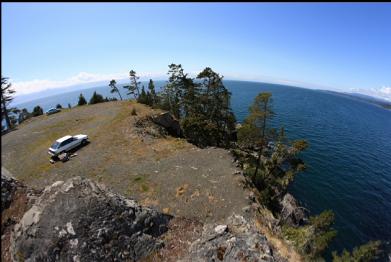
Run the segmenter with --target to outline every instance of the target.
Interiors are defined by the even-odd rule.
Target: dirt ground
[[[38,188],[49,185],[56,181],[76,176],[88,177],[103,183],[108,187],[117,192],[133,198],[145,205],[152,206],[166,213],[187,218],[193,218],[205,222],[217,222],[234,213],[248,216],[243,209],[249,205],[248,194],[243,188],[241,175],[235,174],[237,170],[228,151],[217,148],[200,149],[182,139],[170,137],[158,138],[137,133],[134,124],[137,119],[153,112],[150,108],[130,101],[119,101],[78,107],[48,116],[40,116],[25,122],[14,131],[2,136],[2,165],[18,178],[31,186]],[[65,162],[50,163],[47,149],[57,139],[65,135],[88,134],[91,143],[79,149],[76,156]],[[137,116],[131,116],[132,107],[136,108]]]

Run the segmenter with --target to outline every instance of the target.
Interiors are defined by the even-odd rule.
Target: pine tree
[[[260,166],[260,159],[267,141],[267,121],[272,118],[274,114],[271,108],[271,98],[272,94],[265,92],[257,95],[253,103],[249,109],[250,113],[248,117],[246,118],[242,127],[239,131],[238,136],[241,143],[246,146],[255,145],[258,149],[258,155],[256,163],[256,166],[253,177],[257,175],[258,170]]]
[[[105,101],[102,95],[96,93],[96,92],[95,90],[89,102],[89,104],[95,104],[105,102]]]
[[[35,107],[34,108],[32,114],[32,116],[36,117],[35,116],[43,115],[43,109],[38,105]]]
[[[142,86],[142,90],[140,95],[139,96],[137,100],[138,102],[143,104],[147,104],[147,95],[145,91],[144,86]]]
[[[120,95],[120,99],[122,102],[122,97],[120,93],[120,92],[116,86],[116,82],[114,79],[110,81],[109,86],[111,88],[110,92],[113,93],[118,93],[119,97]]]
[[[80,94],[78,102],[78,106],[81,106],[87,104],[87,101],[86,100],[82,94]]]
[[[148,87],[150,94],[151,99],[150,97],[151,104],[149,105],[153,106],[158,103],[157,99],[158,101],[157,97],[154,83],[152,79],[150,79],[148,86]]]
[[[169,110],[177,119],[181,119],[181,109],[182,90],[184,89],[183,84],[184,86],[183,80],[186,76],[181,65],[182,64],[170,64],[168,73],[169,77],[169,80],[164,89],[164,98],[169,106]]]
[[[122,87],[128,90],[127,96],[128,95],[133,95],[136,100],[140,95],[139,86],[142,83],[138,81],[139,79],[139,78],[134,70],[131,70],[129,73],[130,81],[130,85],[126,86],[124,86]]]
[[[16,91],[12,88],[12,84],[8,82],[8,78],[2,76],[1,81],[1,122],[2,122],[4,118],[6,121],[7,127],[9,130],[12,126],[11,119],[10,121],[9,114],[10,110],[8,108],[9,103],[13,100],[13,95]]]

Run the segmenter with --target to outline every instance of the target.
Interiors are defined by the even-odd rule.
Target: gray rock
[[[297,226],[302,225],[304,224],[306,220],[308,215],[302,207],[300,207],[297,201],[291,194],[287,193],[288,194],[285,194],[281,202],[280,201],[281,207],[281,212],[280,214],[281,222],[288,225],[293,226]]]
[[[6,209],[10,206],[12,200],[12,196],[17,189],[17,188],[21,186],[19,182],[18,182],[14,179],[5,175],[1,174],[1,212]]]
[[[1,174],[1,214],[6,208],[7,210],[10,206],[17,191],[18,192],[24,195],[25,195],[29,203],[33,203],[36,198],[37,194],[41,193],[37,190],[32,189],[27,187],[22,183],[15,179],[5,172]],[[2,166],[2,168],[2,173],[4,170]]]
[[[226,219],[227,225],[205,225],[203,231],[201,238],[191,244],[188,256],[183,261],[244,261],[282,261],[276,259],[273,255],[272,250],[267,241],[266,237],[258,232],[253,223],[248,222],[243,216],[233,215]],[[215,231],[219,228],[218,232]]]
[[[104,186],[87,179],[76,177],[65,182],[59,181],[46,188],[31,209],[26,212],[21,220],[15,227],[11,237],[11,253],[14,261],[110,261],[139,260],[162,246],[162,242],[157,239],[159,235],[165,232],[170,217],[159,213],[157,211],[139,206],[135,201],[127,199],[108,190]]]
[[[214,230],[217,234],[221,234],[225,232],[227,229],[228,228],[227,225],[219,225],[217,226],[216,226]]]
[[[154,122],[154,123],[164,127],[172,136],[181,137],[183,133],[178,120],[173,117],[169,112],[165,112],[165,113],[158,114],[151,117],[152,122]]]

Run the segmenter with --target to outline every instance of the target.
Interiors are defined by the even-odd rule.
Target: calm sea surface
[[[335,94],[319,91],[272,84],[238,81],[225,81],[225,85],[232,93],[232,107],[238,120],[242,121],[248,113],[248,107],[259,92],[266,91],[273,92],[273,107],[276,115],[272,122],[273,127],[284,126],[288,139],[305,139],[310,143],[310,147],[302,156],[307,166],[307,170],[297,176],[290,190],[297,199],[315,215],[326,209],[332,209],[335,214],[335,228],[339,233],[331,245],[330,250],[350,249],[371,240],[391,241],[391,111],[371,104]],[[26,107],[30,112],[34,106],[38,104],[46,110],[60,102],[64,108],[69,103],[73,106],[77,103],[78,95],[82,92],[88,101],[95,90],[104,96],[111,97],[115,96],[109,92],[108,87],[97,87],[41,99],[17,105],[20,108]],[[156,81],[158,87],[163,85],[164,81]]]

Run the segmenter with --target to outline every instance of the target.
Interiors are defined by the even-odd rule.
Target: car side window
[[[62,146],[64,146],[70,143],[71,141],[72,143],[72,138],[68,139],[62,142],[61,145]]]

